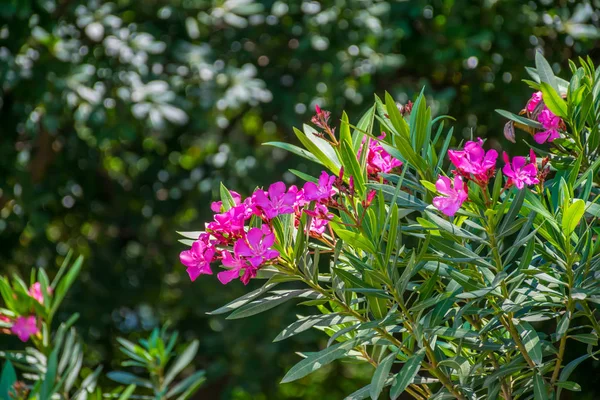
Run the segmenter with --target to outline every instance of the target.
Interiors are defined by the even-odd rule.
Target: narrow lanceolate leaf
[[[331,314],[319,315],[313,315],[302,318],[286,327],[274,340],[274,342],[283,340],[314,327],[328,326],[326,327],[337,325],[343,323],[355,321],[355,318],[346,316],[342,316],[336,313]]]
[[[191,363],[195,356],[197,352],[199,345],[198,339],[193,341],[186,348],[176,360],[170,368],[165,376],[163,384],[163,388],[168,386],[181,371]]]
[[[228,316],[227,319],[236,319],[251,316],[273,308],[293,298],[310,298],[315,299],[319,297],[314,291],[297,289],[297,290],[274,291],[272,295],[258,300],[253,301],[241,307]]]
[[[562,227],[564,231],[567,236],[571,234],[575,229],[579,223],[585,211],[585,202],[581,199],[576,199],[572,204],[568,205],[564,212],[562,220]]]
[[[270,284],[268,283],[260,288],[248,293],[217,309],[213,311],[206,313],[210,315],[215,315],[227,313],[232,311],[248,303],[257,297],[263,294],[277,285],[278,284]]]
[[[567,118],[568,116],[567,105],[560,95],[548,84],[544,82],[540,84],[543,95],[543,100],[548,109],[558,116],[562,118]]]
[[[51,316],[54,315],[71,286],[80,272],[83,261],[83,257],[79,256],[74,263],[69,269],[65,276],[60,281],[57,285],[56,289],[53,296],[53,301],[50,313]]]
[[[286,383],[294,381],[303,377],[313,372],[337,359],[344,357],[351,348],[358,344],[358,339],[354,339],[348,341],[336,344],[316,353],[311,354],[291,368],[281,381],[281,383]]]
[[[517,123],[537,129],[543,129],[542,124],[536,121],[520,116],[504,110],[496,109],[496,112],[504,117]]]
[[[125,389],[119,397],[118,400],[127,400],[133,393],[136,388],[136,385],[132,384]]]
[[[552,87],[557,93],[561,93],[560,92],[557,81],[553,71],[549,64],[540,52],[536,52],[535,59],[535,63],[537,72],[539,76],[540,83],[546,83]]]
[[[534,399],[537,400],[548,400],[548,397],[547,388],[544,381],[543,377],[538,373],[537,372],[534,376],[533,380],[534,388]]]
[[[378,366],[372,378],[369,393],[372,400],[378,399],[380,394],[384,387],[386,382],[388,379],[390,371],[396,357],[397,352],[393,352],[384,358]]]
[[[405,391],[408,386],[413,380],[420,368],[422,362],[425,356],[425,349],[420,349],[417,353],[413,354],[404,365],[400,371],[397,375],[395,380],[390,391],[390,398],[393,400],[397,398]]]
[[[12,364],[9,360],[6,360],[4,364],[0,378],[0,399],[5,400],[10,399],[9,392],[12,388],[17,379],[16,373],[14,368]]]
[[[40,400],[48,400],[52,397],[53,391],[53,387],[55,383],[57,370],[57,366],[58,362],[56,348],[50,355],[48,359],[47,369],[44,378],[40,391]]]
[[[170,398],[183,392],[197,384],[201,384],[205,379],[205,371],[198,371],[184,379],[173,386],[171,388],[167,393],[167,398]]]
[[[522,339],[522,341],[529,356],[535,364],[540,365],[542,361],[542,354],[541,343],[539,337],[537,333],[529,323],[522,321],[516,326]]]
[[[139,386],[147,388],[152,388],[152,383],[145,379],[139,377],[131,373],[122,371],[112,371],[107,374],[108,378],[114,381],[122,384],[129,385],[133,384]]]

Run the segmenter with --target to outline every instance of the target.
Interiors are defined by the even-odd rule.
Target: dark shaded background
[[[315,172],[315,167],[260,143],[275,139],[294,141],[292,128],[308,121],[316,103],[331,110],[335,120],[345,108],[353,122],[370,106],[373,94],[389,91],[403,103],[424,86],[436,113],[455,116],[456,140],[473,135],[487,137],[496,148],[509,144],[502,139],[503,120],[492,110],[501,108],[519,111],[531,94],[521,80],[527,77],[524,68],[533,64],[534,52],[542,50],[557,74],[565,76],[569,58],[588,55],[597,60],[599,1],[469,1],[465,0],[409,1],[343,0],[332,1],[178,0],[118,0],[114,2],[73,0],[0,0],[0,263],[4,273],[42,267],[53,274],[69,247],[86,256],[85,272],[64,305],[62,318],[77,310],[82,316],[77,325],[89,344],[90,361],[116,365],[119,357],[114,344],[116,335],[136,336],[169,319],[186,337],[202,340],[198,366],[208,370],[210,380],[198,399],[338,399],[370,381],[371,369],[337,363],[297,383],[278,385],[284,371],[299,359],[293,351],[314,350],[323,345],[324,337],[313,331],[279,344],[270,341],[303,310],[284,306],[250,319],[230,321],[204,313],[252,289],[237,282],[224,287],[213,277],[204,277],[191,284],[178,260],[177,230],[199,230],[210,215],[209,202],[217,197],[219,181],[246,195],[257,186],[282,179],[292,182],[288,167]],[[592,363],[580,370],[580,379],[588,398],[593,398],[600,366]]]

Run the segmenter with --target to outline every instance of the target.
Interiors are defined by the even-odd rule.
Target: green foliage
[[[79,274],[83,260],[81,256],[69,267],[70,253],[52,283],[53,290],[48,292],[47,277],[43,270],[38,270],[37,277],[45,294],[42,301],[15,275],[12,280],[2,276],[2,294],[8,307],[0,309],[4,325],[9,328],[15,325],[18,317],[32,315],[41,330],[30,335],[31,345],[22,350],[2,350],[0,356],[5,359],[0,379],[0,399],[36,400],[67,399],[84,400],[90,398],[100,399],[110,397],[126,400],[133,395],[160,400],[169,399],[186,400],[196,393],[205,380],[205,371],[193,372],[194,368],[190,366],[198,350],[198,341],[192,341],[174,358],[179,333],[167,334],[166,327],[154,329],[150,337],[135,344],[124,338],[117,338],[127,359],[121,363],[124,367],[144,368],[149,377],[140,377],[128,372],[114,371],[107,374],[108,378],[126,386],[98,386],[103,368],[100,364],[91,370],[85,344],[77,333],[74,325],[79,318],[78,314],[72,315],[69,320],[60,324],[56,332],[52,333],[52,315]],[[15,371],[15,367],[23,372],[21,381]],[[32,273],[32,288],[37,276]],[[10,329],[2,333],[11,333]]]
[[[112,353],[116,335],[150,330],[167,319],[174,319],[178,329],[205,339],[199,344],[215,376],[229,383],[214,387],[226,396],[294,397],[308,389],[300,384],[285,395],[276,385],[292,355],[274,364],[273,355],[298,346],[297,341],[261,349],[254,344],[270,332],[274,336],[283,324],[291,323],[291,313],[283,311],[249,322],[231,324],[218,317],[201,316],[222,302],[223,292],[211,283],[188,283],[184,270],[177,265],[177,230],[189,230],[210,216],[203,205],[218,197],[220,182],[245,194],[292,166],[294,175],[284,175],[289,180],[315,173],[315,167],[258,143],[294,138],[291,127],[305,123],[316,102],[331,109],[336,122],[345,108],[351,116],[364,111],[373,93],[387,90],[403,104],[424,86],[433,115],[450,114],[458,118],[455,138],[448,134],[448,146],[473,133],[498,140],[501,118],[490,111],[499,107],[517,111],[529,94],[518,82],[527,76],[522,66],[533,63],[535,49],[543,49],[556,73],[567,70],[566,58],[585,54],[596,46],[598,11],[593,2],[553,2],[391,1],[179,1],[13,0],[0,3],[0,130],[3,140],[0,149],[0,261],[7,271],[26,274],[32,266],[46,268],[50,275],[60,267],[70,247],[87,257],[89,266],[54,319],[63,320],[78,310],[83,334],[96,360]],[[349,391],[328,379],[329,392],[306,394],[319,399]],[[367,113],[350,131],[369,131],[375,115]],[[362,135],[354,134],[351,146],[357,151]],[[230,299],[244,292],[234,287],[226,293]],[[399,194],[398,207],[409,203]],[[422,207],[417,198],[410,207]]]
[[[403,160],[401,176],[390,173],[378,175],[361,170],[370,191],[354,191],[344,178],[336,180],[334,193],[320,203],[337,212],[330,224],[334,229],[320,233],[310,229],[305,217],[295,216],[296,224],[283,211],[272,220],[265,217],[259,224],[275,227],[279,257],[264,267],[269,274],[258,274],[257,279],[268,279],[263,287],[219,310],[237,318],[256,315],[290,299],[313,298],[300,304],[316,306],[320,314],[300,318],[276,337],[277,341],[316,327],[330,337],[325,348],[309,353],[286,373],[281,383],[293,382],[341,358],[374,367],[371,383],[350,395],[348,399],[379,398],[385,394],[394,399],[405,393],[417,399],[434,398],[512,398],[559,399],[563,390],[581,391],[586,381],[570,378],[573,370],[586,359],[598,356],[598,322],[600,250],[597,231],[600,166],[597,130],[600,114],[600,72],[589,59],[571,67],[575,78],[568,81],[557,78],[542,55],[536,55],[536,68],[529,71],[539,78],[543,104],[562,118],[559,138],[549,143],[539,166],[534,156],[530,161],[536,180],[519,189],[513,179],[503,184],[502,172],[491,167],[489,177],[462,171],[469,201],[460,201],[458,213],[447,213],[431,199],[438,194],[452,196],[431,182],[446,175],[437,160],[446,159],[448,146],[435,142],[445,134],[441,119],[433,119],[421,93],[408,116],[400,112],[392,96],[386,93],[385,102],[375,98],[377,128],[371,125],[348,136],[349,119],[341,120],[340,139],[307,126],[295,133],[320,140],[301,140],[316,161],[338,175],[340,159],[345,167],[344,174],[358,169],[349,160],[361,160],[361,154],[347,143],[375,139],[391,155]],[[306,289],[271,290],[275,282],[290,286],[285,282],[301,282]],[[574,361],[567,361],[568,348],[577,348]],[[379,130],[389,133],[385,139],[374,137]],[[533,117],[534,113],[526,112],[518,121]],[[311,269],[322,260],[327,268]],[[511,113],[501,112],[503,116],[515,119]],[[319,126],[329,134],[333,128]],[[287,223],[290,235],[283,235]],[[576,342],[587,344],[583,350]]]

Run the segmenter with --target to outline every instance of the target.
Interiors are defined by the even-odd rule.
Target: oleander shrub
[[[353,123],[345,113],[335,123],[330,113],[317,107],[310,124],[295,132],[304,149],[287,143],[267,143],[297,154],[322,166],[323,171],[317,178],[292,169],[291,172],[307,182],[300,188],[279,182],[255,190],[247,199],[221,186],[221,200],[210,205],[215,217],[199,232],[182,232],[182,243],[192,246],[179,256],[191,279],[215,273],[219,282],[226,285],[238,278],[245,285],[252,279],[266,280],[263,286],[211,313],[229,313],[229,319],[250,317],[296,298],[317,313],[305,312],[274,339],[280,341],[314,327],[330,337],[324,349],[309,348],[281,382],[292,382],[338,359],[373,365],[372,383],[350,395],[347,399],[378,398],[385,392],[393,400],[405,392],[416,399],[559,398],[564,391],[581,391],[581,384],[569,378],[578,364],[597,355],[599,328],[597,305],[600,301],[600,242],[597,237],[599,152],[600,72],[589,59],[570,63],[571,79],[559,79],[539,52],[534,68],[527,68],[532,96],[521,112],[497,111],[509,120],[503,130],[509,140],[525,141],[530,147],[528,154],[501,154],[476,137],[455,149],[449,149],[454,130],[447,127],[449,116],[433,117],[423,94],[401,106],[388,93]],[[588,348],[568,363],[564,351],[578,341]]]
[[[86,350],[87,345],[82,340],[75,327],[80,314],[73,314],[53,331],[53,320],[68,291],[79,275],[84,260],[81,256],[72,262],[72,253],[68,253],[52,282],[44,269],[32,270],[29,284],[18,275],[0,277],[0,294],[5,306],[0,309],[0,333],[13,335],[26,344],[25,349],[1,349],[0,356],[5,359],[0,376],[0,399],[27,400],[77,400],[113,398],[120,400],[126,400],[130,398],[154,400],[186,400],[196,393],[205,380],[203,370],[196,371],[190,366],[196,355],[199,344],[196,339],[178,351],[178,332],[168,333],[166,324],[162,329],[155,328],[149,336],[136,343],[121,337],[117,338],[121,351],[126,358],[120,365],[135,370],[111,371],[106,376],[116,384],[101,382],[103,365],[94,365]]]

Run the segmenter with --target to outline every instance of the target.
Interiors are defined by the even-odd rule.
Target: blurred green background
[[[238,282],[222,287],[213,275],[191,283],[177,258],[181,249],[175,230],[199,230],[210,216],[209,203],[217,197],[219,182],[244,194],[276,180],[294,181],[288,167],[315,173],[315,167],[261,143],[275,139],[294,141],[292,128],[308,121],[317,102],[337,119],[344,108],[354,123],[372,102],[374,93],[391,92],[399,102],[407,102],[423,85],[436,113],[455,116],[456,141],[472,135],[488,137],[496,148],[508,145],[501,135],[504,122],[493,109],[520,110],[531,94],[521,80],[527,77],[523,66],[532,65],[535,51],[542,50],[557,74],[566,74],[567,60],[584,54],[598,60],[600,1],[443,0],[421,1],[335,0],[320,1],[190,0],[0,0],[0,262],[3,274],[16,270],[27,273],[32,266],[47,268],[52,275],[69,248],[86,256],[86,269],[62,308],[62,319],[78,310],[82,316],[77,325],[88,343],[89,361],[117,365],[116,335],[139,335],[168,320],[188,338],[200,338],[201,348],[197,366],[207,369],[209,380],[197,399],[338,399],[369,382],[372,370],[337,363],[294,384],[278,385],[286,369],[299,359],[294,351],[313,351],[323,345],[324,337],[313,331],[280,343],[270,342],[302,309],[284,306],[250,319],[231,321],[205,313],[252,289]],[[591,362],[582,385],[590,398],[599,369]],[[1,338],[0,347],[13,339]]]

